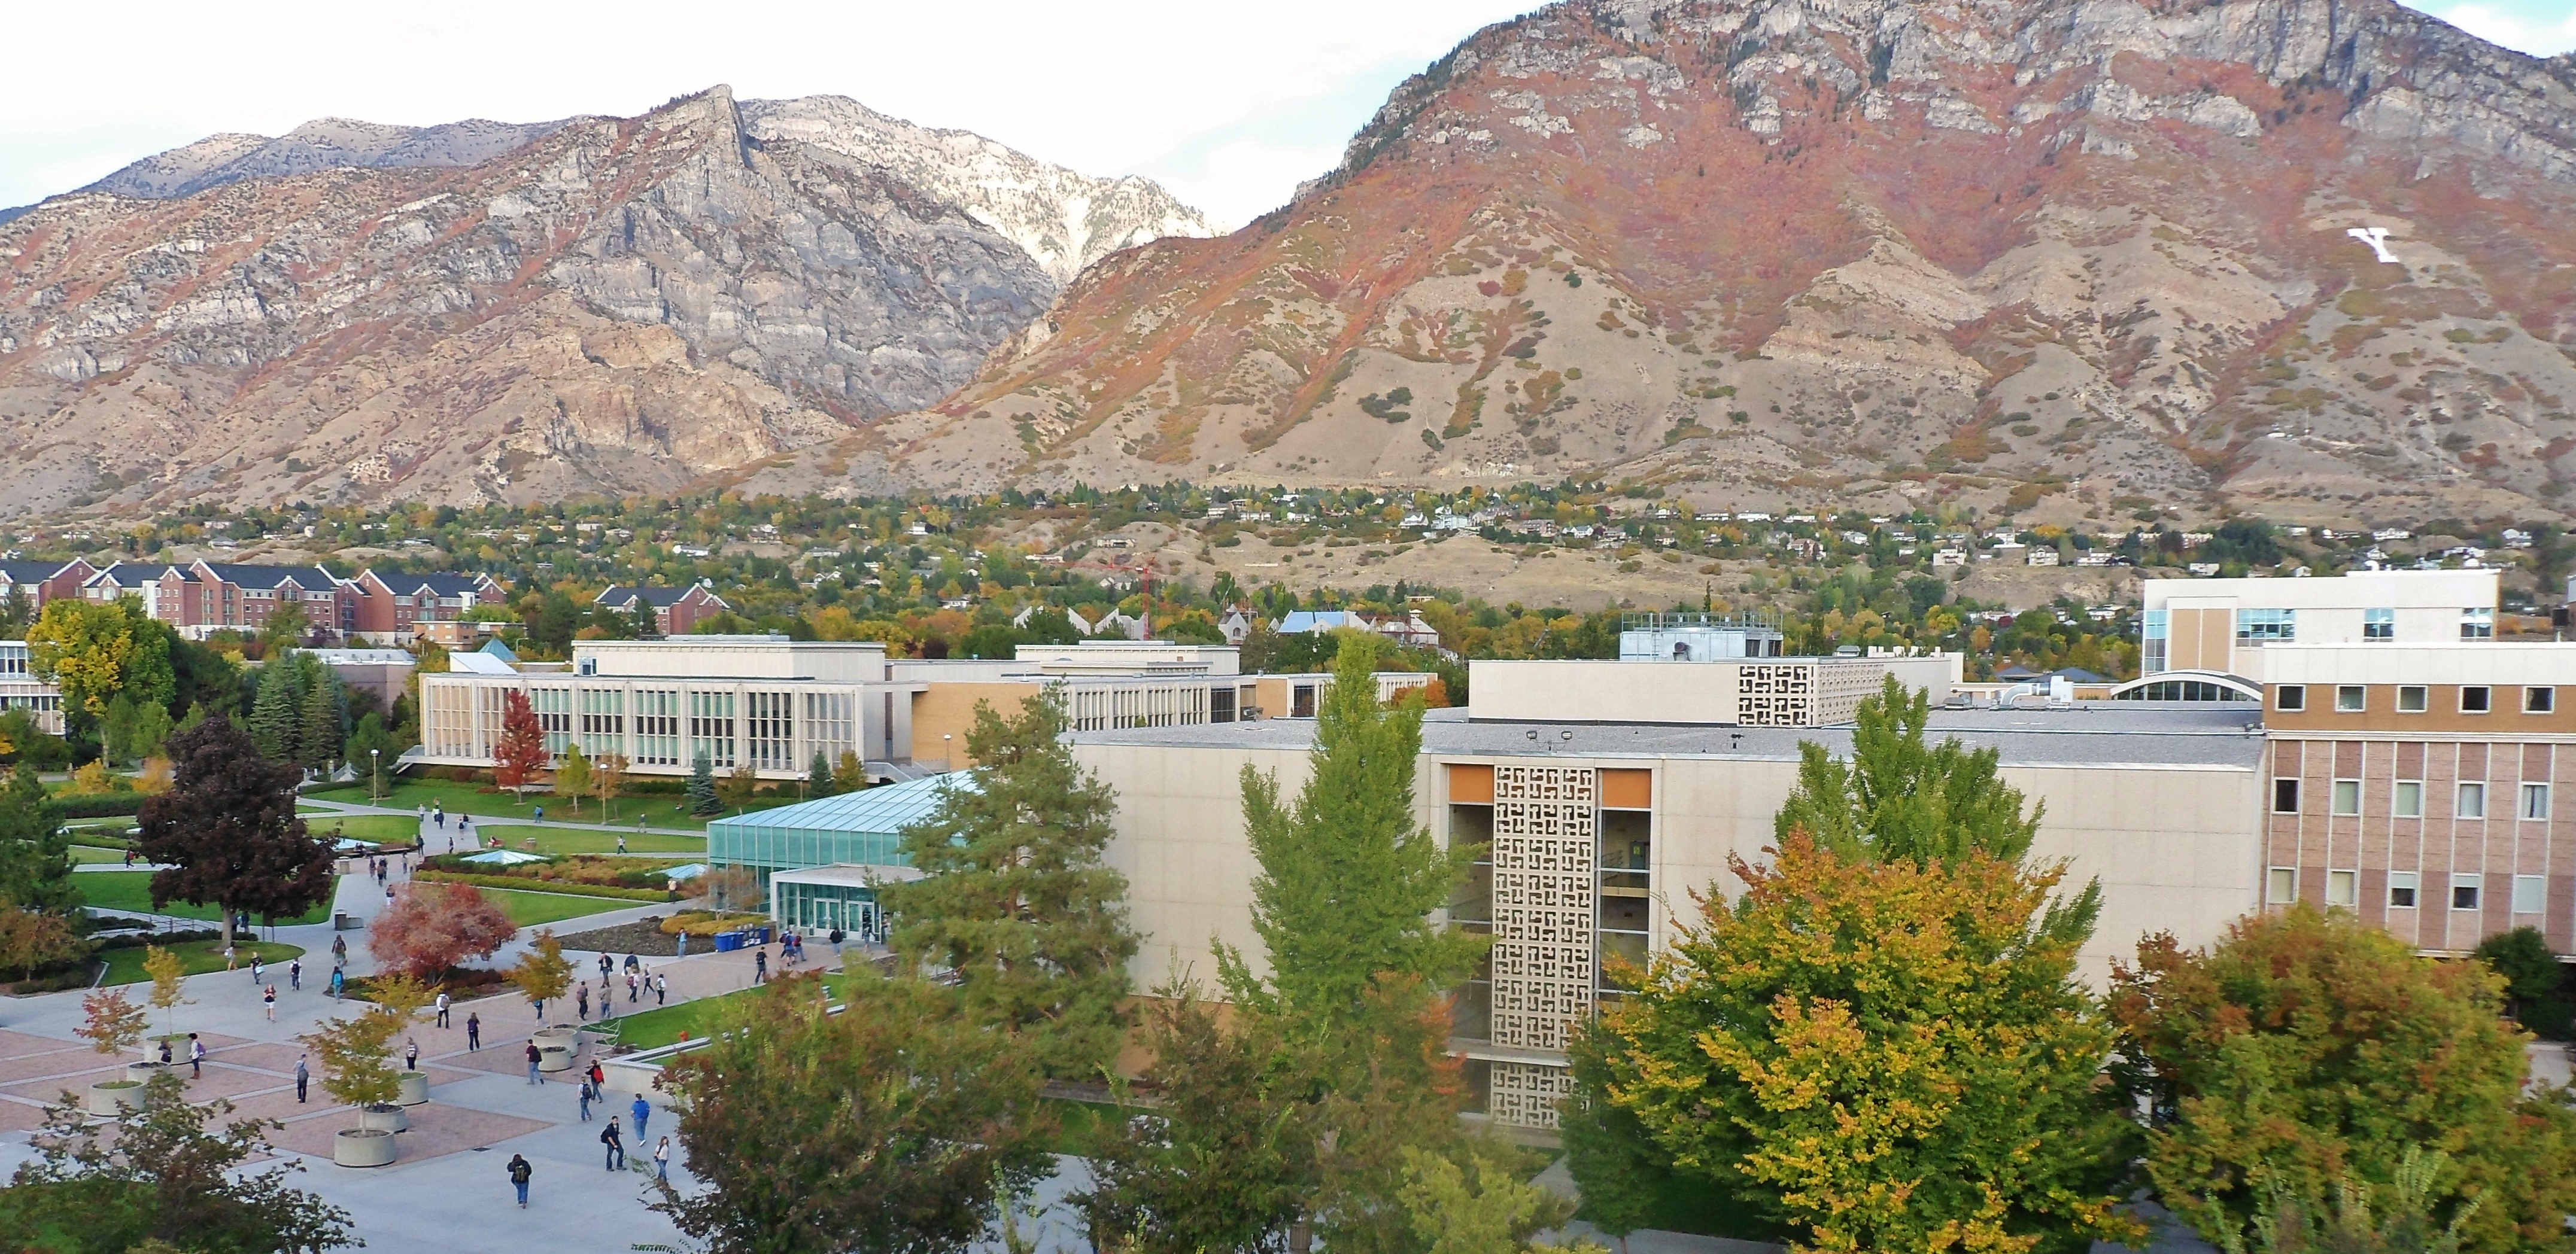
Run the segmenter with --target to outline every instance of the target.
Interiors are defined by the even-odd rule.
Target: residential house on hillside
[[[612,586],[602,591],[594,600],[594,606],[632,615],[639,599],[653,607],[658,630],[666,636],[691,634],[700,622],[731,607],[702,583],[678,589]]]

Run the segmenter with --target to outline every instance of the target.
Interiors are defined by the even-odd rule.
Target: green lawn
[[[555,827],[551,825],[499,825],[477,829],[477,837],[487,840],[497,837],[511,850],[526,850],[525,840],[535,837],[535,851],[547,855],[599,854],[615,852],[620,832]],[[629,852],[703,855],[708,844],[704,837],[624,832]]]
[[[83,845],[72,845],[68,851],[74,864],[121,863],[124,857],[124,851],[120,848],[113,849],[103,847]]]
[[[149,880],[154,872],[136,871],[86,872],[77,874],[72,882],[82,893],[87,905],[103,909],[139,913],[155,913],[150,901]],[[220,908],[198,906],[173,901],[156,913],[209,921],[220,920]],[[327,898],[325,903],[297,917],[274,920],[280,924],[320,923],[330,917]]]
[[[418,823],[414,817],[402,815],[354,815],[338,814],[320,815],[306,814],[308,832],[318,838],[335,840],[343,837],[380,844],[409,844],[418,831]]]
[[[576,815],[573,799],[531,789],[524,801],[517,801],[507,792],[483,793],[478,785],[442,780],[406,781],[390,786],[388,797],[378,804],[406,810],[437,802],[449,813],[528,821],[536,806],[544,806],[550,816],[580,822],[612,821],[632,825],[640,816],[652,826],[703,829],[707,819],[685,813],[682,796],[633,796],[613,801],[605,817],[597,799],[582,799]],[[363,783],[306,794],[315,799],[367,805],[367,788]],[[794,803],[794,796],[763,799],[752,808],[765,808]]]
[[[143,946],[104,951],[108,970],[103,982],[109,986],[141,983],[150,979],[142,964],[147,952]],[[224,959],[220,941],[185,942],[170,948],[183,959],[185,975],[224,971]],[[280,943],[258,942],[245,938],[236,942],[239,969],[246,971],[253,952],[270,964],[280,964],[301,956],[305,951],[299,947]],[[285,978],[282,972],[272,982],[284,985]]]
[[[483,888],[478,891],[499,906],[520,927],[535,926],[588,915],[652,904],[644,902],[564,894]]]
[[[648,1049],[676,1043],[684,1030],[692,1039],[706,1036],[723,1003],[762,991],[760,985],[734,992],[644,1011],[616,1019],[620,1026],[618,1042],[639,1049]],[[826,977],[836,992],[846,976],[832,975]]]

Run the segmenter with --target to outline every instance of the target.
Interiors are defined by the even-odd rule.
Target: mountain
[[[516,128],[478,121],[416,130],[329,120],[278,138],[221,136],[147,160],[0,223],[0,515],[183,501],[546,500],[578,493],[669,492],[714,471],[846,436],[869,420],[930,405],[969,379],[990,350],[1040,314],[1080,262],[1165,229],[1206,230],[1198,216],[1141,180],[1090,180],[963,134],[916,129],[832,98],[740,104],[722,87],[630,119],[583,117]]]
[[[2241,509],[2310,520],[2556,514],[2576,464],[2576,59],[2520,56],[2384,0],[1996,0],[1957,6],[1890,0],[1573,0],[1482,31],[1396,90],[1335,168],[1281,210],[1221,240],[1167,239],[1096,264],[954,397],[748,477],[744,486],[852,491],[896,482],[981,490],[1007,482],[1205,480],[1438,485],[1592,473],[1719,503],[1994,503],[2066,520]]]

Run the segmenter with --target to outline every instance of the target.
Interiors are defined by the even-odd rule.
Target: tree
[[[378,1006],[348,1018],[332,1020],[314,1031],[295,1038],[311,1050],[323,1073],[322,1086],[327,1093],[344,1104],[361,1108],[392,1103],[400,1096],[399,1077],[391,1062],[391,1041],[405,1019]]]
[[[1441,931],[1430,921],[1463,878],[1471,850],[1445,851],[1415,820],[1413,783],[1420,746],[1421,705],[1410,699],[1389,710],[1376,699],[1377,636],[1348,631],[1319,710],[1308,778],[1293,806],[1281,806],[1276,779],[1245,766],[1241,779],[1247,837],[1261,868],[1253,883],[1253,927],[1265,945],[1271,973],[1267,992],[1238,955],[1220,952],[1220,970],[1230,995],[1238,1003],[1273,999],[1287,1014],[1327,1022],[1357,1010],[1371,981],[1390,974],[1414,977],[1430,988],[1449,988],[1462,979],[1483,950],[1484,938]]]
[[[834,773],[834,792],[845,793],[861,791],[870,786],[863,762],[855,751],[843,750]]]
[[[2567,1040],[2576,1024],[2576,1009],[2572,1009],[2567,998],[2565,966],[2557,959],[2539,928],[2526,925],[2487,937],[2472,952],[2505,979],[2510,1010],[2524,1027],[2544,1039]]]
[[[630,764],[625,754],[611,753],[599,758],[591,773],[591,793],[601,801],[604,816],[610,821],[614,821],[612,803],[621,793]]]
[[[718,795],[711,759],[706,753],[700,753],[693,760],[691,774],[685,786],[689,811],[695,815],[708,816],[720,813],[725,805]]]
[[[719,796],[724,805],[735,808],[738,812],[752,801],[759,785],[759,780],[755,769],[746,761],[725,776],[717,785]]]
[[[84,997],[84,1022],[74,1033],[91,1042],[96,1052],[111,1056],[135,1047],[142,1039],[148,1029],[148,1018],[144,1010],[132,1002],[122,988],[95,989]]]
[[[815,752],[809,766],[807,788],[809,797],[818,798],[833,795],[835,789],[832,765],[826,753],[819,747]]]
[[[89,948],[65,913],[22,909],[0,901],[0,965],[19,969],[21,979],[32,980],[40,967],[82,956]]]
[[[122,693],[139,702],[167,703],[175,693],[166,633],[130,598],[107,602],[65,597],[46,603],[36,624],[28,630],[31,674],[62,689],[66,715],[81,720],[100,718],[113,698]]]
[[[281,599],[273,604],[261,627],[258,638],[274,649],[291,648],[303,643],[310,626],[304,607],[299,599]]]
[[[546,1002],[559,999],[569,990],[573,977],[573,966],[563,955],[561,945],[551,927],[537,932],[530,945],[506,976],[507,980],[534,1004],[541,1007]]]
[[[2316,1210],[2344,1175],[2373,1190],[2393,1185],[2407,1153],[2416,1147],[2448,1157],[2429,1194],[2437,1210],[2479,1200],[2462,1233],[2464,1250],[2497,1252],[2556,1243],[2564,1215],[2576,1210],[2576,1119],[2555,1089],[2526,1094],[2525,1038],[2501,1018],[2503,981],[2480,963],[2427,963],[2400,941],[2344,912],[2322,913],[2305,906],[2239,921],[2211,950],[2186,952],[2168,935],[2142,941],[2135,966],[2115,966],[2110,1005],[2124,1035],[2125,1079],[2172,1118],[2149,1132],[2146,1172],[2167,1207],[2215,1243],[2244,1239],[2264,1202],[2281,1196]]]
[[[705,908],[719,912],[743,911],[758,908],[763,902],[762,890],[758,874],[747,867],[723,866],[710,869],[688,882],[687,896],[705,902]]]
[[[1678,1167],[1717,1181],[1744,1180],[1747,1194],[1808,1234],[1802,1245],[1817,1250],[1966,1247],[2013,1251],[2091,1239],[2133,1240],[2139,1231],[2111,1208],[2131,1143],[2113,1089],[2099,1082],[2115,1033],[2074,977],[2083,932],[2048,927],[2061,868],[2027,871],[1976,848],[1946,862],[1846,858],[1795,832],[1768,867],[1730,859],[1746,890],[1732,906],[1701,896],[1702,919],[1653,962],[1638,991],[1596,1023],[1607,1078],[1588,1098],[1630,1111]]]
[[[555,793],[572,798],[574,812],[578,817],[581,798],[588,792],[591,783],[592,763],[577,744],[569,744],[556,766],[553,784]]]
[[[147,945],[143,965],[152,987],[147,999],[154,1008],[164,1012],[164,1034],[175,1035],[175,1008],[190,1001],[184,994],[185,961],[168,949],[154,945]]]
[[[330,678],[326,669],[309,654],[290,651],[278,655],[260,669],[248,729],[263,753],[276,761],[306,765],[315,748],[307,743],[310,734],[322,731],[320,721],[306,718],[316,688],[324,686]],[[341,743],[335,728],[321,751],[327,753]]]
[[[155,909],[175,900],[222,907],[222,943],[232,945],[234,915],[244,911],[270,919],[295,916],[328,900],[334,890],[332,848],[311,835],[295,811],[300,769],[265,759],[249,736],[218,715],[195,729],[172,736],[169,746],[175,769],[172,789],[144,801],[135,849],[141,858],[167,866],[149,881]]]
[[[2005,862],[2019,862],[2027,853],[2041,819],[2042,807],[2024,808],[2022,795],[1998,779],[1996,749],[1970,750],[1954,739],[1928,744],[1929,693],[1908,689],[1891,673],[1876,696],[1862,700],[1856,713],[1852,760],[1835,761],[1820,744],[1802,742],[1797,786],[1775,816],[1775,836],[1784,840],[1801,829],[1820,846],[1843,856],[1949,861],[1974,848]]]
[[[51,801],[34,765],[22,761],[0,787],[0,898],[33,909],[55,911],[75,910],[82,900],[73,878],[69,840],[59,821],[59,808]]]
[[[525,692],[514,689],[503,693],[503,719],[501,735],[494,749],[494,779],[497,786],[510,788],[518,799],[524,800],[524,789],[534,775],[544,770],[550,758],[543,729]]]
[[[383,715],[370,711],[358,719],[341,751],[341,758],[354,769],[370,772],[371,788],[381,780],[382,772],[393,769],[403,749],[411,744],[387,727]]]
[[[295,762],[309,770],[319,772],[328,769],[344,744],[343,700],[342,685],[336,675],[310,655],[298,653],[302,672],[299,681]]]
[[[1114,830],[1115,796],[1076,762],[1062,736],[1069,722],[1062,690],[1051,686],[1025,701],[1017,717],[1006,719],[980,701],[966,739],[968,754],[978,763],[964,784],[943,789],[931,814],[900,832],[901,849],[923,878],[879,889],[897,923],[890,941],[909,967],[953,972],[967,1011],[981,1021],[1031,1036],[1042,1067],[1056,1077],[1093,1076],[1115,1059],[1124,1025],[1118,1006],[1128,991],[1126,964],[1139,946],[1123,905],[1127,882],[1101,859]]]
[[[1568,1247],[1532,1243],[1534,1233],[1561,1225],[1573,1207],[1539,1185],[1524,1181],[1503,1154],[1470,1154],[1464,1163],[1409,1147],[1404,1156],[1407,1182],[1398,1196],[1408,1222],[1424,1254],[1512,1254],[1563,1251]],[[1577,1242],[1571,1250],[1607,1253],[1597,1243]]]
[[[127,746],[128,760],[145,760],[162,754],[173,727],[171,716],[167,708],[157,703],[143,702],[136,710],[129,728]]]
[[[1673,1166],[1634,1113],[1608,1100],[1609,1064],[1601,1034],[1578,1033],[1568,1049],[1575,1092],[1560,1109],[1560,1137],[1568,1169],[1582,1196],[1580,1216],[1619,1242],[1624,1254],[1628,1233],[1653,1225],[1655,1198],[1673,1184]]]
[[[303,1164],[290,1156],[266,1170],[243,1171],[245,1163],[278,1157],[266,1136],[283,1125],[263,1119],[235,1120],[210,1133],[207,1123],[233,1114],[233,1104],[220,1099],[202,1106],[190,1100],[180,1078],[174,1073],[153,1076],[142,1088],[140,1109],[120,1121],[93,1124],[75,1101],[47,1107],[43,1129],[32,1140],[39,1157],[20,1166],[0,1204],[1,1228],[50,1233],[64,1254],[117,1254],[154,1247],[212,1254],[317,1254],[356,1243],[348,1213],[285,1183]]]
[[[846,988],[847,1012],[831,1016],[810,980],[787,980],[746,998],[726,999],[704,1047],[674,1062],[665,1075],[684,1106],[678,1134],[692,1168],[711,1187],[688,1196],[666,1186],[655,1206],[711,1254],[824,1254],[852,1250],[881,1254],[930,1254],[965,1248],[984,1236],[1003,1202],[1024,1192],[1050,1167],[1038,1069],[1020,1037],[989,1031],[933,985],[860,975]]]
[[[413,883],[369,925],[368,950],[386,969],[425,980],[436,981],[450,969],[470,959],[488,958],[515,936],[517,928],[508,915],[472,886],[459,883]]]
[[[136,711],[133,699],[120,691],[108,704],[99,725],[102,761],[120,764],[132,760],[131,743],[133,739]]]

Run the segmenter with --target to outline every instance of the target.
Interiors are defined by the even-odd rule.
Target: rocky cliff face
[[[1341,164],[1280,213],[1219,241],[1167,240],[1097,265],[955,397],[836,449],[831,466],[768,471],[780,487],[909,481],[976,488],[1019,479],[1449,482],[1594,473],[1663,485],[1707,503],[2007,498],[2035,513],[2110,519],[2162,504],[2329,519],[2551,514],[2576,468],[2576,116],[2576,62],[2524,58],[2383,0],[2026,0],[1949,5],[1878,0],[1577,0],[1484,31],[1396,91]]]
[[[828,145],[749,125],[729,92],[719,88],[634,119],[582,118],[539,127],[522,143],[473,123],[429,133],[315,123],[278,142],[220,137],[120,172],[102,189],[55,198],[0,226],[0,513],[56,510],[86,501],[544,500],[578,492],[668,491],[706,473],[845,436],[865,420],[932,404],[972,376],[989,349],[1037,316],[1061,286],[1045,259],[975,216],[997,198],[962,202],[895,169],[886,146]],[[1057,215],[1061,256],[1095,253],[1152,226],[1084,208]],[[1194,220],[1150,187],[1134,194],[1162,220]],[[1008,163],[988,152],[957,183]],[[939,161],[916,153],[909,168],[926,182]]]

